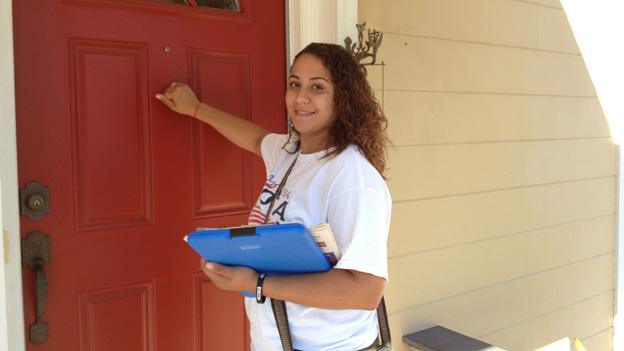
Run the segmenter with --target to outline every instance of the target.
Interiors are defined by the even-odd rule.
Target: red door
[[[51,263],[45,266],[49,287],[43,320],[48,323],[48,341],[37,345],[27,341],[29,350],[133,351],[142,350],[245,350],[249,344],[241,294],[218,291],[200,274],[198,258],[181,238],[194,228],[243,224],[265,178],[261,160],[234,147],[209,127],[169,111],[153,96],[174,81],[189,83],[204,101],[277,131],[286,129],[283,102],[285,71],[284,1],[241,0],[226,10],[197,5],[231,1],[187,0],[63,0],[13,1],[14,18],[19,177],[21,189],[34,180],[49,188],[51,211],[38,221],[21,216],[22,236],[37,230],[49,236],[51,244]],[[23,269],[26,335],[36,316],[35,275],[27,268]]]

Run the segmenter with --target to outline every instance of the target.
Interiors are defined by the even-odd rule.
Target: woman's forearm
[[[264,295],[273,298],[319,308],[332,309],[354,309],[373,310],[377,307],[386,284],[385,279],[365,273],[355,271],[339,269],[333,269],[327,272],[308,274],[282,276],[278,275],[270,275],[265,278],[263,290]]]
[[[258,125],[245,119],[232,115],[208,105],[201,103],[195,117],[211,126],[231,142],[244,149],[259,155],[261,154],[260,146],[263,138],[270,132]]]

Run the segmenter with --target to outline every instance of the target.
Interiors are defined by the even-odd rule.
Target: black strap
[[[377,347],[377,350],[385,350],[384,347],[389,350],[391,349],[390,344],[391,346],[391,336],[386,307],[383,295],[377,308],[378,323],[379,325],[381,341],[381,345]]]
[[[284,351],[294,351],[293,347],[288,322],[287,312],[285,302],[281,300],[271,299],[271,304],[282,346]],[[377,350],[391,350],[391,338],[390,331],[384,297],[383,295],[377,308],[378,323],[380,331],[381,345],[377,346]],[[271,211],[276,200],[281,194],[282,189],[296,162],[299,155],[297,155],[286,172],[272,199],[265,216],[265,225],[269,220]]]
[[[283,350],[286,351],[293,351],[293,347],[290,332],[285,302],[281,300],[271,299],[271,304]]]

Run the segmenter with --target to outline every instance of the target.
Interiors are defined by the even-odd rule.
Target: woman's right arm
[[[156,94],[156,98],[162,102],[173,111],[196,118],[208,124],[237,146],[261,156],[261,151],[260,147],[263,139],[270,132],[264,128],[245,119],[232,115],[208,105],[200,102],[192,90],[188,85],[181,83],[174,83],[161,94]]]

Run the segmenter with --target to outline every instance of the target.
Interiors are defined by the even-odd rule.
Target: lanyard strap
[[[288,321],[287,313],[285,303],[284,301],[271,298],[271,305],[282,345],[284,351],[292,351],[293,349]],[[274,204],[280,195],[289,175],[293,169],[299,155],[296,156],[284,175],[272,199],[266,214],[264,224],[268,223]]]
[[[272,209],[273,209],[274,204],[277,199],[281,194],[283,187],[286,183],[287,179],[291,172],[298,158],[299,154],[297,154],[293,161],[287,170],[282,179],[275,193],[272,198],[268,209],[265,216],[264,224],[267,224],[269,221]]]

